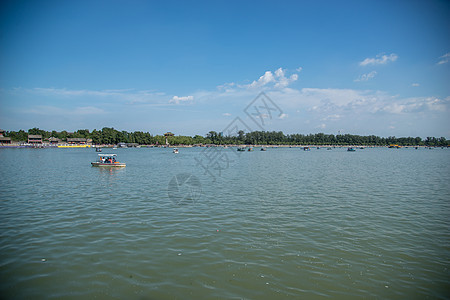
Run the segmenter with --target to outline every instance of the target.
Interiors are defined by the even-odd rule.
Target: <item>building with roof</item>
[[[62,142],[61,139],[55,137],[51,137],[48,139],[50,144],[58,144]]]
[[[171,137],[175,135],[171,132],[168,132],[164,134],[165,138],[165,142],[167,146],[168,144],[169,146],[168,137]]]
[[[70,144],[86,144],[87,141],[86,138],[67,138],[67,143]]]
[[[11,144],[11,138],[9,137],[0,136],[0,144]]]
[[[42,144],[42,135],[28,135],[28,143],[31,144]]]

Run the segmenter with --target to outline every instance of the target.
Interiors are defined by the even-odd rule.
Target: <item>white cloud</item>
[[[218,89],[221,90],[225,91],[226,92],[230,92],[234,91],[237,86],[236,83],[232,82],[230,83],[226,83],[222,85],[217,86]]]
[[[66,116],[78,116],[76,117],[97,115],[107,113],[102,109],[97,107],[91,106],[76,107],[72,109],[62,108],[54,106],[36,106],[31,108],[23,110],[24,113],[40,115],[45,116],[59,116],[57,115]]]
[[[187,102],[195,100],[193,96],[183,96],[181,97],[177,96],[173,96],[173,98],[168,102],[170,103],[179,104],[183,102]]]
[[[301,72],[303,68],[302,67],[298,67],[296,70],[297,72]]]
[[[221,115],[228,117],[232,115],[231,113],[224,113]]]
[[[450,96],[443,100],[435,97],[421,97],[417,98],[413,98],[405,99],[396,103],[388,104],[380,110],[390,113],[397,114],[413,113],[429,111],[436,111],[445,112],[450,104]]]
[[[282,113],[279,117],[279,119],[283,119],[288,118],[288,114]]]
[[[15,88],[12,92],[17,94],[22,92],[49,97],[58,97],[58,99],[65,98],[78,98],[82,97],[87,100],[94,99],[97,101],[106,101],[110,102],[112,100],[124,101],[130,104],[157,103],[167,103],[166,101],[165,93],[145,90],[124,89],[96,90],[85,90],[87,89],[76,90],[52,88],[37,88],[29,89]]]
[[[353,80],[356,82],[364,81],[368,81],[370,79],[374,78],[377,73],[376,71],[372,71],[369,73],[360,75],[357,79]]]
[[[268,92],[269,97],[276,102],[284,111],[295,111],[306,112],[313,117],[325,121],[344,121],[349,119],[353,119],[357,116],[362,118],[366,118],[371,115],[373,116],[381,114],[405,114],[428,113],[437,112],[444,113],[449,110],[450,102],[450,96],[444,99],[433,97],[422,97],[402,98],[398,96],[393,96],[381,91],[342,89],[330,89],[304,88],[300,90],[290,89],[282,91],[274,91]]]
[[[249,86],[251,88],[261,87],[267,85],[267,84],[275,81],[275,79],[271,71],[266,71],[265,74],[260,77],[257,81],[253,81]]]
[[[438,58],[441,60],[436,64],[444,64],[449,62],[450,58],[450,53],[447,53],[445,54]]]
[[[380,54],[378,55],[374,58],[367,58],[363,60],[363,61],[359,63],[360,66],[375,65],[385,64],[391,61],[393,62],[397,60],[398,56],[395,54],[393,53],[389,55],[382,55]]]
[[[250,88],[248,89],[260,88],[268,86],[273,83],[273,87],[278,88],[284,88],[293,82],[298,80],[298,74],[293,74],[286,78],[286,69],[279,68],[273,72],[271,71],[266,71],[259,79],[254,81],[250,85],[239,86],[241,87]]]
[[[123,92],[124,91],[116,90],[99,91],[93,90],[70,90],[66,89],[48,88],[33,88],[35,89],[28,90],[26,91],[52,96],[50,95],[67,96],[102,96],[100,97],[106,96],[110,96],[119,94]]]
[[[413,87],[417,87],[421,85],[418,83],[412,83],[411,86]]]
[[[321,119],[324,121],[339,121],[337,120],[341,119],[341,115],[337,114],[333,114],[331,115],[325,116],[325,117]]]

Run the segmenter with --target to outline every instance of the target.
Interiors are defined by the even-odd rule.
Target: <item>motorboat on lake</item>
[[[246,151],[246,147],[239,147],[238,146],[237,151]]]
[[[176,149],[173,149],[173,153],[178,154],[179,152],[178,148],[174,148]]]
[[[353,152],[357,150],[351,147],[348,147],[347,151]]]
[[[100,167],[125,167],[126,165],[125,163],[121,163],[116,160],[117,154],[98,154],[98,161],[94,162],[91,162],[92,167],[93,166]]]

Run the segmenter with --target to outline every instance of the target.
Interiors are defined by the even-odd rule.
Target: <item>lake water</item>
[[[94,149],[0,149],[0,296],[9,299],[77,299],[84,298],[111,299],[310,299],[331,297],[337,299],[369,298],[414,299],[450,298],[450,149],[404,149],[370,148],[351,152],[341,149],[304,151],[299,148],[280,148],[240,153],[233,149],[180,148],[180,154],[173,154],[171,149],[141,148],[103,151],[118,154],[118,160],[128,163],[124,169],[106,169],[91,167],[90,162],[98,157]]]

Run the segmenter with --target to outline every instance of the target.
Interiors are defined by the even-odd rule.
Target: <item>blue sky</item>
[[[305,134],[318,132],[389,136],[450,136],[450,62],[450,2],[446,1],[46,1],[7,1],[0,3],[0,129],[15,130],[37,127],[48,130],[100,129],[105,126],[128,131],[140,130],[158,134],[168,131],[183,135],[206,134],[209,130],[222,131],[238,116],[252,130],[260,129],[243,110],[262,91],[281,109],[274,115],[261,114],[266,120],[262,129]]]

